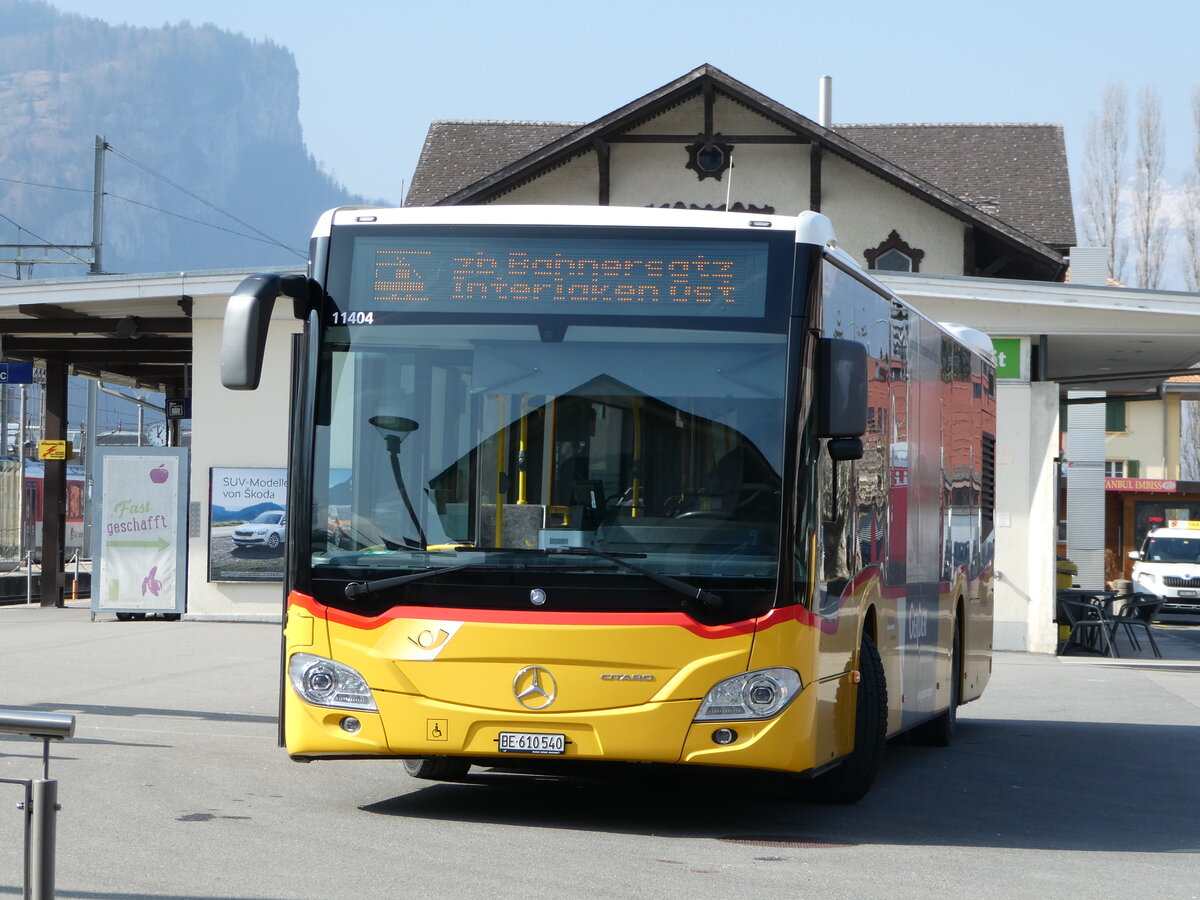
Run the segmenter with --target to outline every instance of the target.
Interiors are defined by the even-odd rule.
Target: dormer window
[[[892,230],[886,240],[873,249],[864,250],[864,256],[870,269],[874,270],[917,273],[925,252],[912,247],[902,239],[896,230]]]
[[[914,267],[912,258],[898,250],[892,249],[885,252],[876,258],[874,268],[879,270],[892,271],[912,272]]]

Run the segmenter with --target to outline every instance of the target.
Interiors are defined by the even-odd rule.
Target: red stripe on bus
[[[397,619],[442,620],[499,624],[543,625],[680,627],[704,639],[724,639],[748,634],[791,621],[828,630],[831,624],[820,620],[810,611],[799,605],[773,609],[758,618],[722,625],[704,625],[681,612],[629,613],[563,612],[397,606],[375,616],[364,616],[327,606],[304,594],[294,591],[289,596],[289,605],[303,608],[316,616],[343,625],[364,630],[373,630]]]

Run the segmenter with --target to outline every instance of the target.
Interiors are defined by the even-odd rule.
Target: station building
[[[406,199],[407,205],[556,204],[674,207],[795,215],[810,208],[832,218],[840,247],[928,317],[974,327],[992,336],[998,350],[996,649],[1047,651],[1055,649],[1054,598],[1061,473],[1067,472],[1067,546],[1084,586],[1102,586],[1105,561],[1105,400],[1154,394],[1165,380],[1200,360],[1200,296],[1107,286],[1094,250],[1077,247],[1062,128],[1050,124],[834,125],[827,85],[821,85],[816,119],[798,113],[711,66],[702,66],[591,122],[433,121]],[[197,618],[278,619],[283,603],[279,584],[210,581],[208,532],[211,471],[223,467],[283,468],[286,461],[290,343],[298,324],[277,307],[259,391],[237,394],[220,387],[217,362],[225,301],[246,272],[109,277],[0,285],[0,330],[9,357],[45,360],[48,373],[116,371],[185,395],[192,402],[186,616]],[[1060,402],[1067,401],[1070,458],[1062,457]],[[173,358],[159,362],[148,348],[161,346]]]

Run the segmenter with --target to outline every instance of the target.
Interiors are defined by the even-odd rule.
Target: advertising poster
[[[211,468],[210,473],[209,582],[283,581],[285,565],[287,474],[284,468]]]
[[[135,613],[153,612],[182,613],[186,588],[186,510],[188,475],[186,448],[99,448],[99,464],[93,502],[93,519],[97,524],[92,555],[98,562],[98,575],[92,590],[92,610]]]

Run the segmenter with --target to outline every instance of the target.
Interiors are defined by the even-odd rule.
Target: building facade
[[[969,285],[967,297],[1004,278],[1058,285],[1066,274],[1065,251],[1076,242],[1063,135],[1058,125],[832,125],[806,117],[710,66],[703,66],[595,121],[584,123],[432,122],[407,200],[409,205],[500,203],[587,204],[715,209],[793,215],[812,209],[831,217],[841,247],[931,317],[974,324],[956,302],[952,315],[942,316],[941,303],[919,297],[924,286],[946,277]],[[1055,478],[1051,452],[1058,439],[1057,388],[1030,378],[1030,342],[1024,324],[1015,319],[989,333],[1016,335],[1017,376],[999,380],[997,504],[998,561],[996,647],[1007,649],[1052,649]]]

